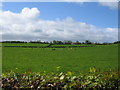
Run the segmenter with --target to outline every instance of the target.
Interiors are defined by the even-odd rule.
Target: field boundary
[[[1,47],[6,47],[19,48],[73,48],[86,47],[95,47],[93,46],[0,46]]]

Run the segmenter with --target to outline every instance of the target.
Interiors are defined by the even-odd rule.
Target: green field
[[[30,70],[34,72],[45,72],[43,71],[50,72],[55,72],[57,71],[56,67],[61,67],[60,70],[61,71],[65,72],[67,71],[71,71],[77,73],[81,72],[85,72],[89,70],[89,68],[94,66],[97,68],[99,68],[104,71],[111,69],[117,70],[118,66],[118,45],[116,44],[112,44],[114,45],[97,45],[93,47],[88,47],[70,48],[54,48],[56,49],[50,48],[21,48],[3,47],[2,50],[2,68],[3,72],[5,72],[9,70],[16,70],[17,68],[17,71],[24,72]],[[33,45],[37,45],[39,44],[35,44]],[[27,43],[26,45],[28,45]]]
[[[50,44],[44,44],[32,43],[2,43],[2,46],[48,46]]]
[[[51,45],[54,46],[67,46],[65,47],[72,46],[96,46],[92,44],[90,44],[86,45],[88,44],[84,44],[74,45],[75,44],[71,45],[61,45],[57,44],[59,45]]]

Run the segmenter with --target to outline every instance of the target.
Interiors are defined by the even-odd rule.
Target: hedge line
[[[120,79],[119,72],[112,71],[104,72],[97,72],[95,68],[90,68],[90,72],[89,72],[85,74],[80,73],[79,75],[75,75],[73,72],[69,72],[53,73],[53,72],[48,75],[49,74],[43,73],[38,73],[27,71],[29,72],[21,73],[11,71],[9,72],[3,73],[0,82],[0,86],[5,90],[24,90],[22,89],[29,90],[84,90],[88,89],[95,90],[107,90],[105,89],[114,90],[119,90],[120,88]]]

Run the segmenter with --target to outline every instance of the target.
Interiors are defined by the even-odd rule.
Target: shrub
[[[2,74],[2,78],[0,82],[2,82],[0,86],[3,88],[8,90],[15,89],[15,90],[18,89],[20,90],[24,88],[24,89],[39,90],[60,90],[64,89],[68,90],[73,89],[77,90],[82,89],[102,89],[107,90],[105,89],[117,90],[119,88],[120,84],[119,72],[112,71],[104,72],[99,72],[94,68],[90,68],[90,72],[89,72],[85,74],[80,73],[79,75],[75,75],[73,72],[69,72],[53,73],[53,71],[50,75],[43,73],[39,74],[41,73],[30,72],[30,71],[24,73],[12,72],[14,71],[7,72]]]

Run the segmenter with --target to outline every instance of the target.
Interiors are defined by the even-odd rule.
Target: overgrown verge
[[[41,73],[28,72],[30,71],[23,73],[19,73],[11,71],[6,73],[3,73],[1,76],[0,86],[6,90],[21,90],[25,89],[34,90],[72,90],[70,89],[75,90],[87,89],[104,90],[108,89],[112,90],[116,90],[120,89],[120,81],[119,72],[112,71],[102,72],[97,72],[95,68],[90,68],[90,72],[89,72],[85,74],[80,73],[79,75],[75,75],[73,72],[69,72],[53,73],[49,74],[49,75],[45,73],[39,74]]]

